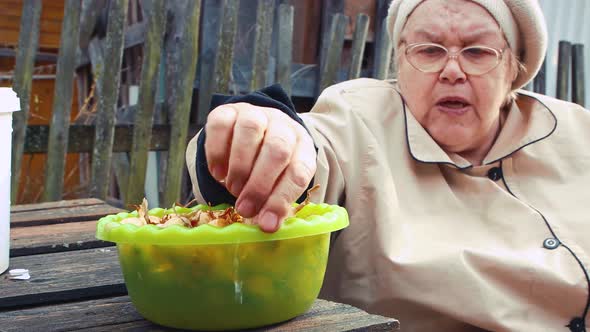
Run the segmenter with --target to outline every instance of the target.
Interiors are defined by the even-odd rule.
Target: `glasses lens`
[[[447,53],[446,49],[436,45],[432,44],[421,44],[419,45],[415,45],[407,49],[407,57],[409,61],[413,66],[422,71],[427,72],[436,72],[442,69],[446,61],[446,57]]]
[[[470,47],[463,50],[460,55],[460,63],[462,68],[465,72],[473,75],[482,74],[490,70],[496,66],[499,62],[500,58],[500,54],[495,50],[491,48],[483,47]]]

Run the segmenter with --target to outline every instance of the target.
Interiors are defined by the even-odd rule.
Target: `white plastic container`
[[[12,113],[20,110],[20,103],[16,93],[9,87],[0,87],[0,274],[7,270],[9,263],[9,258],[10,238],[9,234],[10,228],[10,217],[11,171],[12,129]]]

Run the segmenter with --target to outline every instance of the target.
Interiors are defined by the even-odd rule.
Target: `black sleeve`
[[[309,132],[303,121],[298,115],[292,102],[280,85],[276,84],[251,93],[243,96],[226,96],[217,94],[213,96],[210,109],[213,109],[224,104],[243,102],[262,107],[276,108],[281,111],[300,124]],[[202,195],[206,202],[215,205],[225,203],[235,205],[236,198],[221,184],[209,173],[204,144],[206,136],[204,128],[197,141],[196,166],[196,173],[199,187]],[[296,202],[301,203],[306,196],[305,192]],[[313,182],[313,178],[308,187],[309,188]]]

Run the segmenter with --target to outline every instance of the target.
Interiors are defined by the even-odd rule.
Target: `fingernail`
[[[240,202],[239,203],[237,207],[238,213],[247,218],[249,218],[255,215],[256,211],[256,207],[253,201],[252,201],[248,199],[245,199]]]
[[[237,180],[231,184],[230,191],[233,195],[237,197],[241,192],[243,188],[243,182],[239,180]]]
[[[263,231],[269,232],[273,232],[277,230],[278,226],[278,217],[275,213],[269,212],[264,212],[260,218],[259,223],[259,225]]]

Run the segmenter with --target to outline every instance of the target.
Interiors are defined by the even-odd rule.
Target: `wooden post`
[[[584,55],[584,44],[574,44],[572,50],[572,101],[584,107],[585,107],[585,81],[584,74],[585,76]]]
[[[318,94],[320,94],[324,89],[338,81],[338,72],[340,65],[346,27],[348,22],[348,17],[342,14],[335,14],[332,19],[332,26],[330,32],[329,44],[326,48],[326,57],[323,62],[324,66],[321,71],[320,81]]]
[[[291,81],[290,77],[291,73],[292,53],[293,49],[294,9],[292,5],[282,4],[279,7],[279,28],[277,48],[277,74],[276,81],[280,83],[287,95],[291,96]]]
[[[547,59],[545,58],[538,73],[537,74],[534,80],[533,87],[533,91],[537,93],[544,94],[546,94],[546,63]]]
[[[387,25],[382,23],[381,28],[382,30],[378,38],[379,38],[378,44],[380,45],[378,49],[378,53],[375,58],[374,78],[380,79],[384,79],[388,78],[390,69],[392,54],[392,45],[391,41],[387,32]]]
[[[355,30],[353,38],[352,53],[352,57],[348,75],[348,79],[354,79],[360,77],[361,67],[362,69],[362,63],[366,42],[368,31],[369,23],[370,19],[368,15],[364,14],[359,14],[356,19]]]
[[[571,43],[567,41],[560,41],[559,44],[558,56],[557,79],[556,98],[567,101],[568,100],[569,82],[569,78],[571,58]]]
[[[222,28],[218,46],[218,61],[215,74],[216,82],[215,92],[227,94],[229,93],[229,83],[231,79],[234,51],[234,46],[237,30],[239,7],[239,0],[225,0],[223,12]],[[235,91],[233,92],[236,94],[239,92]]]
[[[98,106],[92,163],[92,175],[90,187],[90,196],[105,200],[106,199],[110,181],[110,169],[112,157],[112,148],[114,140],[114,133],[115,111],[117,104],[120,76],[121,63],[123,51],[123,45],[128,6],[128,0],[119,0],[110,2],[105,50],[105,56],[110,62],[105,65],[101,82],[101,97],[98,102]]]
[[[51,123],[50,122],[49,144],[47,160],[45,171],[45,183],[43,197],[43,201],[56,201],[62,199],[65,165],[73,91],[73,81],[75,73],[75,69],[76,49],[78,44],[79,32],[80,10],[81,4],[79,0],[66,0],[64,11],[64,18],[62,22],[59,55],[57,63],[57,72],[55,84]]]
[[[202,9],[204,19],[202,23],[201,46],[199,60],[197,65],[199,78],[197,112],[191,115],[192,121],[200,124],[204,124],[209,113],[211,100],[216,83],[215,78],[218,62],[220,37],[222,33],[223,24],[221,22],[227,0],[220,1],[216,0],[203,1]]]
[[[392,48],[386,22],[388,8],[390,0],[377,0],[375,16],[375,25],[374,29],[375,33],[374,39],[373,58],[373,68],[372,77],[376,78],[383,79],[388,75],[385,72],[388,67],[389,61],[391,57],[391,48]]]
[[[250,85],[250,90],[257,90],[262,88],[266,85],[269,61],[269,54],[271,46],[272,29],[274,13],[274,0],[258,0],[256,28],[255,33],[255,41],[253,51],[253,58],[252,75]]]
[[[170,46],[166,48],[169,53],[166,64],[168,89],[170,93],[168,97],[168,109],[172,111],[171,124],[170,148],[168,154],[168,160],[166,168],[166,178],[164,190],[163,206],[170,206],[178,200],[181,192],[181,180],[183,172],[189,115],[191,110],[191,100],[198,56],[199,23],[201,4],[200,0],[176,0],[167,4],[171,7],[175,19],[173,23],[173,31],[169,31],[169,36],[172,40]]]
[[[11,200],[12,204],[16,204],[16,199],[19,188],[20,171],[29,113],[29,108],[32,80],[32,75],[38,44],[40,20],[40,16],[42,8],[42,0],[24,0],[23,2],[18,45],[16,56],[16,62],[15,75],[13,85],[20,99],[20,103],[21,111],[13,114],[12,152],[11,179]]]
[[[147,33],[144,47],[140,86],[137,109],[135,114],[132,150],[130,158],[130,169],[125,200],[126,205],[131,204],[140,204],[143,197],[149,146],[152,136],[152,129],[158,80],[158,73],[161,56],[161,52],[166,20],[166,9],[164,0],[145,0],[142,2],[147,21]]]

